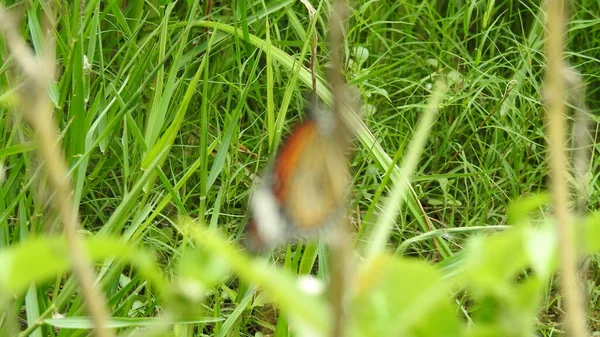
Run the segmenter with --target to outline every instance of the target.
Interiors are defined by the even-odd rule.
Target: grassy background
[[[166,275],[177,274],[175,264],[189,242],[176,223],[177,215],[188,215],[226,232],[233,243],[241,238],[245,224],[248,199],[255,174],[260,173],[294,123],[303,119],[304,97],[311,90],[306,78],[279,49],[307,66],[312,28],[302,2],[292,1],[214,2],[210,8],[192,1],[61,2],[56,25],[58,79],[51,92],[85,232],[119,235],[124,242],[144,245],[155,253]],[[492,1],[454,2],[381,2],[357,1],[353,6],[346,39],[345,77],[363,93],[364,122],[389,158],[401,159],[436,77],[444,73],[452,84],[414,178],[414,189],[392,235],[393,250],[402,241],[430,230],[506,224],[509,201],[545,190],[548,172],[542,94],[544,15],[537,2]],[[28,237],[61,231],[49,205],[52,195],[42,192],[45,180],[34,155],[31,129],[23,125],[10,109],[16,78],[3,41],[0,50],[3,62],[0,68],[1,154],[6,177],[0,188],[0,248],[14,245]],[[580,1],[573,5],[568,28],[568,59],[586,85],[586,102],[591,111],[595,138],[600,106],[600,4],[596,1]],[[377,149],[364,140],[355,144],[356,154],[351,163],[354,180],[350,214],[360,242],[366,239],[365,230],[377,217],[379,198],[389,185],[389,166]],[[231,325],[216,323],[194,329],[182,324],[181,335],[215,334],[222,336],[238,331],[245,335],[279,326],[271,311],[253,310],[240,304],[247,300],[235,281],[217,285],[203,305],[216,317],[233,318]],[[101,271],[113,317],[154,317],[162,306],[140,276],[120,264],[109,264]],[[19,315],[31,324],[38,316],[56,311],[71,316],[83,315],[81,298],[74,293],[73,282],[62,277],[32,289],[17,301],[27,307]],[[411,245],[405,254],[435,262],[446,259],[461,248],[464,235],[445,235]],[[309,246],[316,255],[311,257],[299,244],[276,254],[290,269],[301,273],[314,269],[322,273],[323,247]],[[23,33],[35,49],[41,48],[41,19],[47,9],[43,3],[33,2],[23,7]],[[324,75],[328,60],[326,41],[328,4],[320,5],[314,30],[319,34],[317,73]],[[543,335],[552,335],[561,308],[551,286],[538,324]],[[597,260],[591,258],[588,290],[592,326],[600,324]],[[598,146],[594,144],[591,157],[589,209],[600,206]],[[78,336],[87,331],[62,329],[57,336]],[[53,335],[53,328],[47,325],[33,334]]]

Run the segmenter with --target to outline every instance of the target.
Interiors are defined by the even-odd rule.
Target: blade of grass
[[[393,227],[394,222],[404,198],[409,185],[410,179],[416,168],[421,154],[423,150],[431,127],[435,119],[438,110],[447,89],[446,84],[439,80],[435,85],[434,90],[423,115],[419,121],[411,143],[394,183],[394,186],[382,209],[383,214],[374,227],[372,234],[368,240],[365,252],[366,259],[372,259],[386,248],[389,237]]]

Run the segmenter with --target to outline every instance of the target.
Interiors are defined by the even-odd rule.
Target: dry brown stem
[[[20,106],[24,119],[29,122],[35,131],[38,144],[38,150],[47,171],[51,189],[55,193],[57,205],[67,239],[74,270],[79,279],[81,285],[83,298],[96,330],[96,336],[103,337],[110,337],[114,335],[106,327],[105,321],[108,314],[103,294],[92,286],[96,277],[90,260],[77,231],[80,226],[77,211],[72,200],[72,189],[64,156],[61,150],[56,124],[53,118],[53,108],[48,96],[47,91],[54,78],[55,58],[54,52],[55,48],[53,35],[54,29],[54,18],[48,18],[45,28],[44,50],[41,57],[37,57],[19,34],[15,16],[10,14],[0,4],[0,32],[2,32],[13,59],[17,64],[23,75],[23,88],[20,92]]]
[[[343,217],[339,224],[331,240],[330,248],[331,274],[329,294],[333,313],[331,336],[336,337],[342,337],[346,335],[345,327],[347,322],[347,315],[345,302],[346,292],[348,288],[348,279],[349,267],[351,252],[347,218]],[[348,8],[345,0],[335,0],[332,5],[332,9],[330,19],[330,52],[332,65],[328,74],[328,78],[331,84],[332,89],[333,105],[332,109],[335,118],[339,124],[343,123],[343,108],[348,102],[349,94],[344,80],[342,74],[342,63],[343,33],[344,22],[347,16]]]
[[[565,62],[563,58],[564,49],[565,21],[564,15],[565,3],[561,0],[548,0],[546,4],[547,14],[547,46],[548,68],[545,81],[545,88],[548,101],[548,125],[551,178],[551,189],[553,197],[555,214],[558,228],[560,264],[561,268],[561,288],[565,303],[566,316],[565,320],[567,335],[574,337],[583,337],[588,335],[581,291],[579,281],[576,255],[573,238],[573,234],[568,207],[567,166],[565,144],[566,137],[565,108],[564,102],[565,96]]]

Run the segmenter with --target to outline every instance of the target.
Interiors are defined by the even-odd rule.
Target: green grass
[[[258,331],[287,337],[287,310],[298,308],[306,321],[321,327],[320,309],[301,311],[307,304],[285,294],[291,280],[282,275],[281,288],[265,279],[258,283],[276,294],[285,315],[278,316],[246,282],[260,276],[253,272],[270,269],[253,260],[245,266],[236,254],[220,256],[241,278],[224,278],[228,271],[218,256],[191,249],[203,240],[187,230],[180,216],[189,216],[224,234],[234,254],[243,235],[250,194],[256,175],[261,173],[295,123],[302,120],[306,94],[310,91],[310,73],[292,60],[308,65],[312,30],[319,35],[318,63],[319,93],[326,101],[330,98],[325,79],[327,62],[328,3],[319,5],[315,27],[311,27],[305,7],[299,1],[214,2],[210,14],[196,1],[169,2],[152,0],[119,2],[80,1],[62,1],[56,25],[58,79],[50,91],[85,233],[107,235],[157,258],[157,266],[146,267],[164,274],[166,280],[192,279],[206,286],[199,302],[189,300],[193,289],[183,288],[160,294],[142,269],[108,259],[97,269],[113,317],[138,319],[145,325],[166,312],[174,313],[179,324],[158,332],[180,336],[249,336]],[[510,201],[547,191],[548,172],[542,78],[545,67],[543,13],[537,2],[435,2],[357,1],[353,6],[346,39],[345,79],[360,90],[365,112],[350,164],[354,178],[349,215],[361,246],[384,210],[380,206],[397,179],[389,164],[402,162],[436,80],[446,74],[450,84],[412,180],[414,191],[409,192],[391,233],[389,249],[393,253],[404,240],[439,229],[439,235],[430,235],[403,248],[403,254],[434,263],[451,264],[473,233],[489,233],[482,226],[507,225]],[[6,176],[0,188],[0,248],[17,247],[28,238],[58,234],[61,230],[32,141],[33,133],[14,113],[16,74],[3,39],[0,39],[0,113],[1,160]],[[592,134],[597,140],[600,102],[600,5],[595,0],[574,3],[568,27],[568,59],[586,85],[586,103],[591,113]],[[57,312],[69,317],[86,315],[73,277],[63,268],[44,281],[19,292],[15,300],[0,303],[11,310],[0,316],[0,328],[17,323],[20,330]],[[328,273],[324,244],[289,246],[275,253],[272,259],[294,275],[315,272],[322,278]],[[546,286],[538,314],[537,331],[544,336],[555,336],[561,305],[553,278]],[[41,48],[43,3],[5,1],[6,6],[24,8],[23,34],[34,49]],[[600,328],[600,316],[598,260],[593,255],[588,261],[587,293],[592,331]],[[598,144],[591,146],[589,210],[597,210],[600,204]],[[30,335],[67,337],[89,335],[88,329],[58,329],[51,320]],[[464,322],[479,316],[468,295],[455,295],[464,310],[458,314]],[[229,252],[216,241],[208,245],[219,252]],[[389,270],[410,268],[399,264]],[[98,258],[112,257],[107,251]],[[84,67],[84,55],[91,68]]]

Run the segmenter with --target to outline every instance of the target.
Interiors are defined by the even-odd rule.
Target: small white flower
[[[299,289],[305,293],[311,295],[319,295],[323,293],[325,288],[324,283],[320,280],[313,276],[307,275],[297,277],[297,282]]]
[[[199,301],[203,299],[206,292],[206,288],[196,281],[191,279],[182,278],[178,280],[178,285],[182,294],[185,294],[190,300],[195,301]]]

